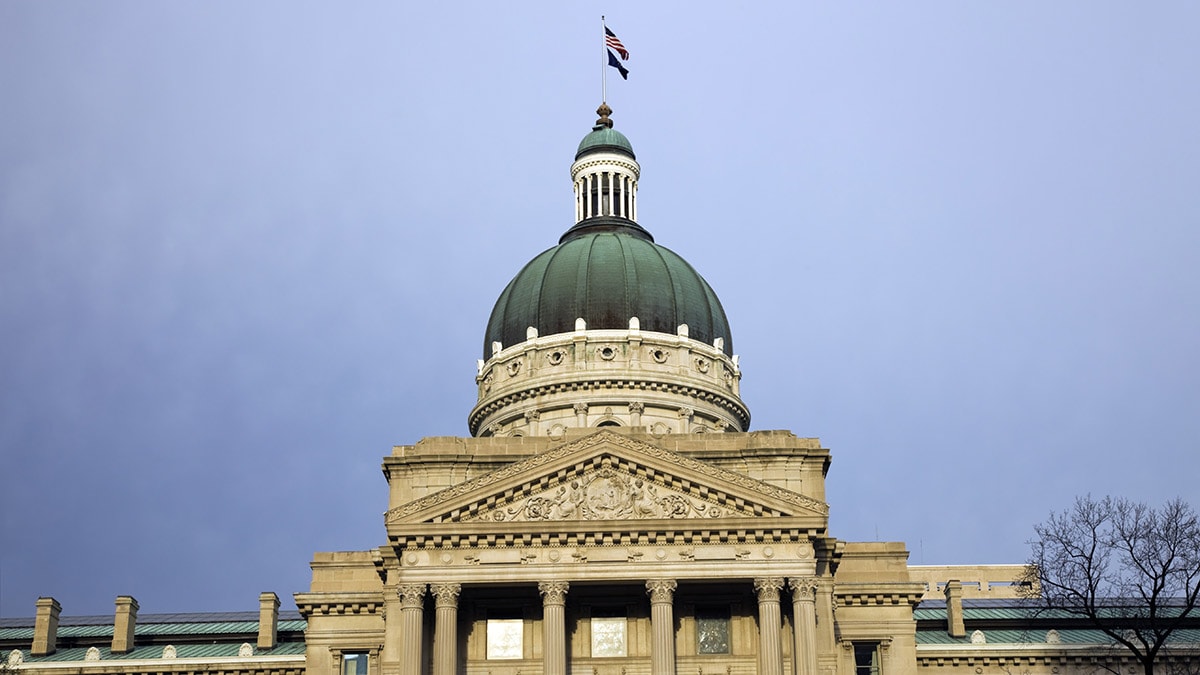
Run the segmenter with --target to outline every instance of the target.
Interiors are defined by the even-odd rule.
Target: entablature
[[[306,619],[317,616],[371,615],[379,613],[384,605],[383,593],[377,592],[320,592],[318,593],[295,593],[294,597],[298,610]]]

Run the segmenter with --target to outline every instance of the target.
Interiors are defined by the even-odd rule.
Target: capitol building
[[[825,481],[832,456],[819,440],[779,430],[752,430],[733,333],[717,293],[687,261],[655,239],[652,224],[638,220],[640,165],[631,140],[614,126],[611,109],[602,104],[569,163],[575,217],[498,292],[490,318],[479,317],[484,336],[475,382],[478,402],[466,414],[470,437],[434,437],[395,447],[381,460],[390,494],[376,549],[314,554],[309,588],[273,590],[291,594],[298,611],[283,611],[276,591],[248,599],[247,611],[163,615],[119,595],[112,616],[74,617],[53,598],[41,598],[26,619],[0,619],[5,668],[19,675],[1063,675],[1107,669],[1124,672],[1133,664],[1100,633],[1060,616],[1038,612],[1019,598],[1021,565],[912,566],[904,542],[845,542],[830,530]]]

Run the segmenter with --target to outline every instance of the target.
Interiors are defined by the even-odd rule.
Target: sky
[[[143,612],[253,611],[263,590],[290,599],[307,589],[314,552],[371,549],[383,544],[387,486],[379,466],[392,447],[430,436],[465,435],[488,313],[506,282],[574,223],[569,166],[602,98],[601,13],[631,52],[628,82],[609,72],[606,97],[640,161],[639,222],[710,281],[730,319],[753,429],[785,429],[821,440],[834,456],[827,483],[833,537],[907,542],[911,564],[1023,563],[1035,525],[1082,494],[1117,495],[1157,504],[1178,495],[1198,507],[1200,417],[1200,2],[1157,2],[609,3],[183,2],[0,2],[0,617],[33,616],[38,595],[58,598],[65,615],[112,614],[116,595],[136,596]]]

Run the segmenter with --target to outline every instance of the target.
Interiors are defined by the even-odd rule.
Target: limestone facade
[[[295,599],[309,620],[309,669],[316,675],[334,675],[338,653],[379,644],[379,672],[465,673],[810,673],[851,672],[849,644],[880,649],[890,674],[915,673],[915,625],[911,610],[924,594],[924,585],[908,578],[903,545],[847,544],[828,537],[824,482],[830,454],[814,439],[799,439],[785,432],[654,435],[628,428],[571,431],[562,438],[427,439],[418,445],[397,447],[384,464],[393,495],[385,519],[388,544],[373,552],[321,555],[313,562],[313,588]]]
[[[688,327],[682,324],[675,335],[640,330],[637,317],[632,318],[627,331],[589,330],[584,319],[577,319],[575,332],[538,337],[532,328],[526,342],[505,347],[497,343],[492,358],[480,363],[476,380],[479,400],[469,417],[470,429],[475,436],[549,436],[561,439],[567,429],[608,426],[631,427],[659,435],[732,431],[743,431],[749,424],[749,411],[739,397],[741,373],[736,358],[725,355],[719,344],[711,346],[688,338]]]

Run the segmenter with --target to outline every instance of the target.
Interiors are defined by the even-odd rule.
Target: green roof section
[[[199,644],[175,644],[176,659],[230,658],[237,657],[243,642],[218,642]],[[156,659],[162,659],[164,644],[136,646],[132,651],[121,654],[113,654],[108,646],[98,648],[101,662]],[[89,647],[72,647],[59,650],[48,656],[34,657],[25,652],[25,663],[84,661]],[[254,656],[286,656],[303,655],[305,651],[305,643],[301,641],[279,643],[273,650],[254,648]]]
[[[625,135],[610,127],[599,125],[582,139],[578,147],[576,155],[576,160],[589,152],[598,151],[613,151],[628,155],[631,159],[636,159],[631,143]]]
[[[1037,627],[993,630],[981,629],[987,644],[1022,645],[1031,645],[1046,644],[1046,630],[1053,628],[1058,631],[1060,643],[1064,645],[1112,645],[1112,639],[1099,630],[1089,629],[1055,628],[1053,624]],[[974,631],[968,624],[965,637],[952,637],[944,629],[936,630],[917,630],[917,645],[973,645],[971,638]],[[1200,629],[1179,629],[1172,636],[1170,642],[1177,644],[1189,644],[1200,643]]]
[[[148,615],[139,618],[135,630],[135,642],[146,641],[155,644],[140,646],[130,654],[118,655],[111,658],[160,658],[162,645],[175,644],[179,658],[205,647],[229,650],[228,645],[233,645],[231,653],[214,655],[236,656],[238,648],[245,642],[256,643],[259,626],[258,612],[236,612],[232,613],[187,613]],[[61,618],[57,633],[60,651],[44,660],[82,660],[87,649],[94,644],[105,655],[114,633],[112,616],[69,616]],[[284,636],[303,634],[308,623],[296,612],[282,612],[276,627],[281,640],[275,649],[264,652],[273,654],[288,653],[298,644],[303,651],[303,641],[290,641]],[[34,635],[34,618],[0,619],[0,642],[32,643]],[[29,659],[29,643],[21,648]],[[69,656],[78,652],[77,659]],[[208,655],[197,652],[195,656]],[[144,655],[157,650],[153,655]]]

